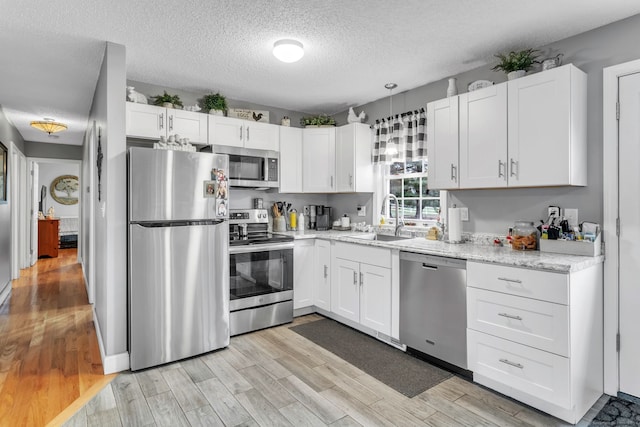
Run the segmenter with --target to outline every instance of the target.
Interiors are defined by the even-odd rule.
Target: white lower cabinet
[[[293,306],[294,310],[306,307],[313,306],[313,301],[314,281],[315,275],[310,275],[308,271],[313,271],[315,264],[315,243],[313,239],[294,240],[294,297]]]
[[[314,267],[316,272],[315,277],[313,297],[315,306],[322,309],[329,311],[331,310],[331,241],[316,239],[315,244],[315,252],[316,258]]]
[[[603,393],[603,358],[602,263],[576,272],[562,273],[467,262],[467,336],[468,366],[473,372],[475,381],[571,423],[578,422]]]
[[[337,242],[332,250],[331,311],[335,314],[386,335],[391,336],[391,299],[392,293],[391,260],[390,250],[387,249]]]

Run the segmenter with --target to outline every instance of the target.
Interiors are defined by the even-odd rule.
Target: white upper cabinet
[[[508,125],[509,187],[576,185],[583,186],[587,184],[586,98],[587,84],[587,75],[570,64],[508,82]]]
[[[335,127],[319,128],[304,129],[303,134],[303,192],[314,193],[322,193],[335,192],[335,161],[336,131]]]
[[[126,133],[128,137],[158,140],[162,136],[166,137],[177,134],[182,138],[189,138],[191,143],[200,144],[207,144],[207,115],[200,113],[174,109],[169,109],[162,107],[151,105],[128,102],[126,104]]]
[[[435,189],[563,186],[583,186],[587,184],[586,92],[587,88],[587,75],[569,63],[564,66],[530,75],[501,84],[430,103],[427,107],[427,144],[429,160],[429,187]],[[458,172],[458,153],[460,167]]]
[[[371,156],[371,131],[369,125],[360,123],[355,123],[336,128],[336,192],[374,192],[373,167]]]
[[[458,131],[458,97],[456,96],[432,102],[427,104],[427,153],[429,158],[428,167],[428,183],[430,189],[455,189],[459,188]]]
[[[282,127],[280,131],[280,187],[279,191],[282,193],[300,193],[303,191],[302,180],[302,151],[303,129],[291,127]]]
[[[504,187],[507,183],[507,84],[503,83],[464,94],[459,96],[459,137],[460,159],[460,188],[487,188]]]
[[[209,144],[275,151],[279,151],[279,130],[280,126],[266,123],[255,122],[234,118],[213,115],[209,115]]]

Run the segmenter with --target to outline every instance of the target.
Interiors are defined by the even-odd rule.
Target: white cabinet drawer
[[[565,274],[488,264],[473,262],[467,262],[467,286],[479,288],[561,304],[568,305],[568,292],[569,276]]]
[[[565,408],[571,407],[570,398],[570,380],[569,359],[543,351],[535,349],[469,329],[467,335],[469,369],[477,374],[543,400]]]
[[[469,287],[467,289],[468,328],[472,329],[560,355],[569,358],[569,341],[568,306]]]
[[[389,249],[349,243],[337,242],[336,243],[332,250],[333,257],[351,260],[357,262],[387,268],[391,268],[391,250]]]

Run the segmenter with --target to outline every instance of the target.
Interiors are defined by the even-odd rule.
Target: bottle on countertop
[[[304,231],[305,227],[305,218],[303,212],[299,212],[298,215],[297,221],[298,231]]]

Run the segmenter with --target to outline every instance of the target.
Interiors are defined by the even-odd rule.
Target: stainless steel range
[[[293,318],[293,237],[273,234],[268,231],[269,217],[266,209],[249,209],[245,210],[230,210],[229,216],[230,292],[230,335],[232,336],[280,324],[291,322]]]

